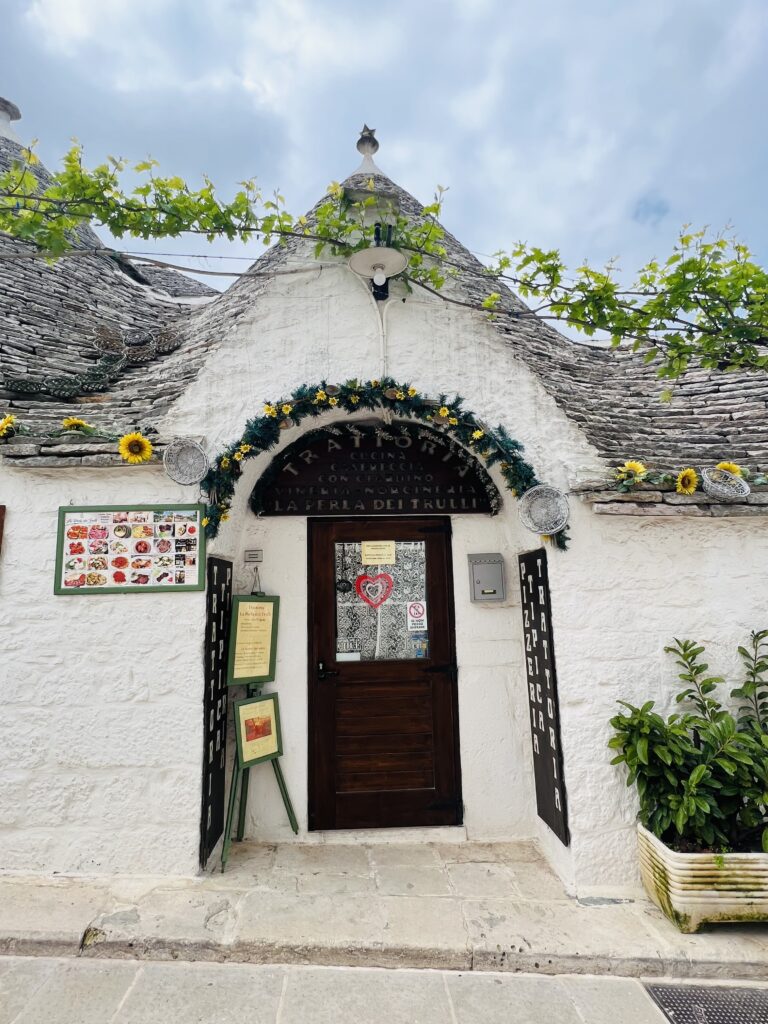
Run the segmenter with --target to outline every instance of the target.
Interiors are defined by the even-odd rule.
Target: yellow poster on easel
[[[279,596],[239,596],[233,599],[232,619],[228,665],[228,685],[272,682],[275,677],[276,647],[279,613]]]

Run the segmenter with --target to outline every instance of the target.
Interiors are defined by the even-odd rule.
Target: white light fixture
[[[387,295],[376,295],[376,290],[386,288],[388,280],[405,270],[408,262],[407,257],[396,249],[386,246],[373,246],[354,253],[350,258],[348,264],[351,270],[361,277],[371,281],[377,298],[385,298]]]

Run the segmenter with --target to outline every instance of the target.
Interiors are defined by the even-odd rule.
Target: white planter
[[[684,933],[696,932],[702,923],[768,920],[768,854],[760,852],[715,854],[707,853],[679,853],[670,849],[643,826],[638,824],[638,844],[641,875],[647,893],[660,910]]]

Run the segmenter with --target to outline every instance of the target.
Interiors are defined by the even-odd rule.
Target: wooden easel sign
[[[233,768],[221,860],[221,872],[225,870],[232,842],[232,829],[239,784],[240,796],[236,840],[241,841],[244,836],[250,769],[254,766],[267,761],[271,762],[280,793],[292,831],[298,834],[298,824],[279,762],[282,750],[278,695],[273,693],[264,695],[256,692],[241,700],[234,702],[234,719],[236,736],[237,756]]]
[[[227,685],[260,684],[275,681],[276,650],[279,614],[279,596],[252,595],[234,597],[231,624]]]

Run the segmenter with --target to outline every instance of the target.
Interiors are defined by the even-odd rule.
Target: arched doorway
[[[443,434],[415,422],[355,421],[311,431],[283,450],[262,474],[249,497],[252,510],[260,516],[307,516],[308,533],[308,823],[310,830],[462,824],[462,808],[450,513],[494,515],[502,500],[491,478],[471,453]]]

